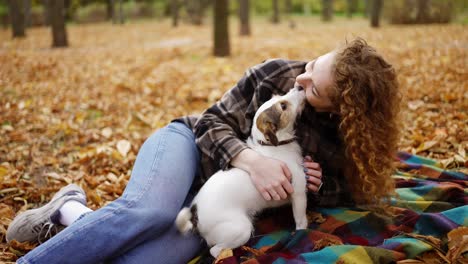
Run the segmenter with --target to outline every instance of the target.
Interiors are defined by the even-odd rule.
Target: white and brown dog
[[[266,208],[277,207],[290,202],[292,206],[296,229],[305,229],[307,225],[306,208],[307,204],[305,175],[302,164],[301,148],[295,140],[294,125],[296,118],[303,110],[305,99],[304,91],[300,91],[295,88],[283,96],[275,96],[261,106],[254,117],[252,131],[247,143],[249,147],[261,154],[285,162],[292,174],[292,184],[295,191],[285,200],[265,200],[255,187],[248,173],[241,169],[235,168],[215,173],[203,186],[193,201],[190,208],[183,208],[179,213],[176,219],[176,225],[181,233],[186,233],[195,228],[211,247],[210,252],[216,258],[223,249],[239,247],[248,241],[253,231],[252,220],[255,214]]]

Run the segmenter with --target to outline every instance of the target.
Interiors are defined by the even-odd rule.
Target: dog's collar
[[[295,138],[291,138],[291,139],[280,141],[278,142],[278,146],[281,145],[285,145],[291,143],[295,141]],[[263,140],[259,140],[257,141],[260,145],[267,146],[275,146],[269,142],[261,141]]]

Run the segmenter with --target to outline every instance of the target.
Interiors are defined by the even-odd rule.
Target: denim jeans
[[[195,235],[183,236],[175,229],[174,221],[181,207],[190,203],[194,195],[188,192],[197,173],[200,157],[192,131],[185,125],[181,123],[170,123],[169,125],[157,131],[145,141],[140,150],[136,159],[129,182],[122,196],[109,204],[93,212],[86,214],[71,225],[21,258],[17,263],[81,263],[160,263],[164,264],[177,263],[184,263],[191,259],[203,245],[201,237]]]

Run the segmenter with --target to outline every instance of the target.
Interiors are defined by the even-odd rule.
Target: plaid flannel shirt
[[[275,94],[286,94],[294,85],[296,76],[304,72],[306,62],[277,59],[272,59],[248,69],[240,81],[233,88],[226,92],[218,102],[209,108],[199,116],[186,116],[173,121],[182,122],[193,129],[196,139],[196,143],[201,153],[201,161],[199,174],[193,188],[200,188],[203,183],[218,170],[230,168],[230,160],[247,147],[246,140],[250,134],[254,115],[258,108]],[[316,113],[311,105],[307,104],[304,111],[296,122],[296,135],[304,156],[309,155],[322,166],[323,185],[319,194],[309,193],[309,198],[316,201],[308,204],[324,206],[349,205],[353,203],[343,175],[344,157],[342,143],[338,133],[338,125],[339,119],[331,117],[330,113]]]

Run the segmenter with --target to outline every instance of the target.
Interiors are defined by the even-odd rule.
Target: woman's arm
[[[224,94],[222,98],[202,114],[195,124],[194,129],[197,145],[204,154],[212,158],[217,165],[222,169],[227,169],[230,164],[231,159],[244,149],[248,148],[245,142],[249,135],[252,122],[251,118],[245,117],[250,115],[248,109],[254,109],[250,104],[255,104],[254,92],[258,82],[254,70],[249,69],[238,83],[232,88]]]
[[[245,142],[250,134],[253,118],[258,108],[265,102],[270,99],[276,88],[271,83],[271,78],[279,69],[288,68],[288,62],[284,60],[271,60],[248,69],[243,76],[235,86],[225,93],[221,99],[203,113],[194,125],[194,130],[197,144],[203,153],[211,157],[220,168],[224,169],[228,168],[232,159],[243,150],[248,148]]]
[[[292,188],[287,177],[289,170],[278,161],[264,157],[248,148],[245,141],[250,134],[253,118],[260,105],[271,98],[273,91],[278,88],[271,84],[271,76],[276,72],[289,67],[287,61],[281,60],[272,60],[248,69],[243,78],[214,105],[206,110],[196,123],[194,128],[197,144],[203,153],[209,156],[217,163],[220,168],[225,169],[230,165],[246,170],[250,174],[255,185],[266,199],[279,199],[286,196],[286,192],[290,192]],[[253,162],[257,166],[248,166]]]

